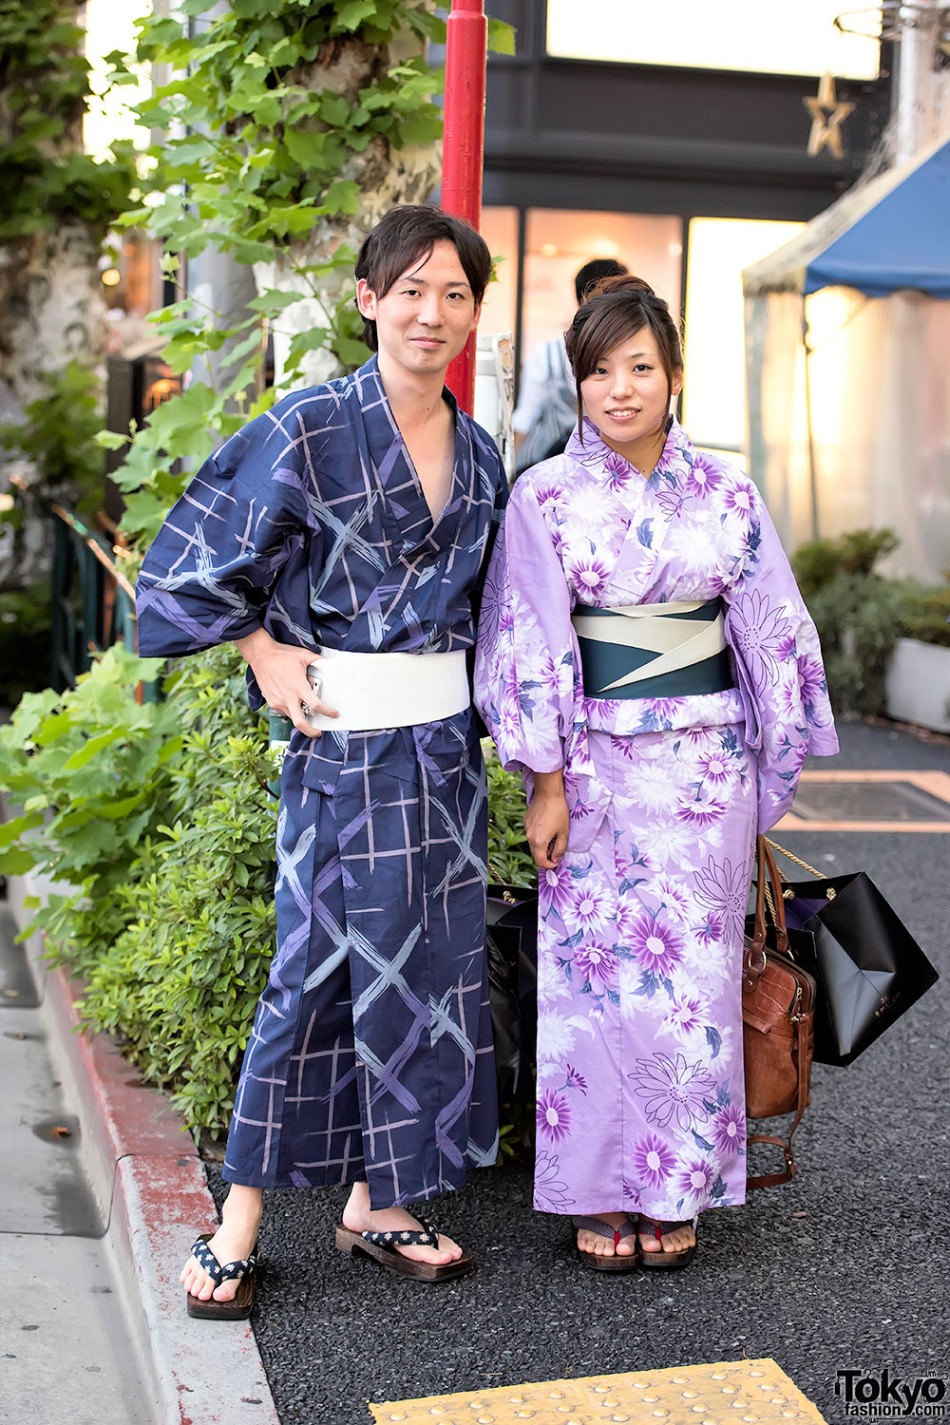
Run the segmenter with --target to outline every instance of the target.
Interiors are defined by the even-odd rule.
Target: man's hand
[[[550,773],[535,773],[534,793],[525,818],[525,830],[533,858],[540,869],[554,869],[564,857],[568,847],[569,825],[569,812],[563,785],[563,773],[559,771]]]
[[[276,642],[263,627],[235,642],[237,647],[251,668],[265,701],[271,710],[290,719],[296,728],[312,739],[321,736],[320,729],[312,727],[304,715],[304,708],[333,717],[338,716],[338,712],[317,699],[307,677],[306,668],[311,663],[321,661],[313,651]]]

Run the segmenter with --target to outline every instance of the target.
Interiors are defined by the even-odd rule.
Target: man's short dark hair
[[[355,268],[356,279],[364,279],[378,300],[383,298],[402,274],[421,260],[427,260],[436,242],[446,240],[454,245],[477,307],[481,304],[491,274],[492,262],[490,251],[481,235],[465,220],[446,213],[434,205],[400,205],[387,212],[363,241]],[[375,321],[364,317],[364,339],[372,351],[379,350]]]
[[[602,258],[592,260],[585,264],[577,273],[575,277],[575,287],[577,303],[581,304],[590,289],[605,278],[627,274],[629,270],[625,265],[614,259]]]

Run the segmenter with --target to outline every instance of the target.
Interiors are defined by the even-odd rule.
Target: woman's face
[[[597,362],[592,373],[581,382],[581,392],[585,413],[598,430],[606,444],[641,469],[648,463],[651,470],[658,456],[656,446],[667,421],[671,396],[679,393],[682,386],[682,371],[675,371],[670,385],[653,333],[645,326],[621,342]]]

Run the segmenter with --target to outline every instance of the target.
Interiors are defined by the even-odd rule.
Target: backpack
[[[517,474],[532,466],[562,452],[577,423],[576,394],[573,386],[567,378],[560,355],[560,342],[556,340],[546,343],[547,371],[549,394],[535,423],[527,433],[517,455]]]

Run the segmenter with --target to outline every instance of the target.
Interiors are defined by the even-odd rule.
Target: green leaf
[[[516,28],[496,18],[488,17],[488,48],[490,52],[512,56],[516,55]]]

